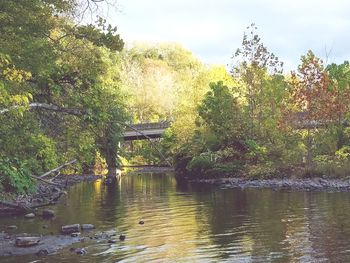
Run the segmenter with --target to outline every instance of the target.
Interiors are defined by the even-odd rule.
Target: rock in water
[[[82,224],[81,226],[82,230],[91,230],[95,228],[96,227],[92,224]]]
[[[125,240],[126,236],[122,234],[119,236],[119,238],[122,242],[123,241]]]
[[[40,237],[29,237],[25,236],[27,237],[17,237],[15,241],[15,245],[18,247],[27,247],[37,245],[40,241]]]
[[[35,214],[34,213],[31,213],[27,214],[24,216],[26,219],[30,219],[35,217]]]
[[[144,220],[140,220],[139,223],[139,224],[143,225],[144,224]]]
[[[108,237],[116,236],[117,234],[118,233],[114,230],[110,230],[108,231],[103,232],[106,234],[107,238]]]
[[[81,233],[79,232],[74,232],[70,234],[71,236],[72,237],[76,237],[80,236]]]
[[[43,209],[42,216],[45,218],[51,218],[55,216],[55,212],[54,211],[49,209],[45,209],[44,211]]]
[[[75,253],[78,254],[82,255],[87,253],[87,251],[83,248],[77,248],[76,250],[75,248]]]
[[[70,225],[66,225],[61,227],[61,232],[64,234],[70,234],[74,232],[80,232],[81,230],[80,224],[74,224]]]
[[[40,249],[35,255],[39,257],[46,256],[50,253],[49,252],[47,249]]]

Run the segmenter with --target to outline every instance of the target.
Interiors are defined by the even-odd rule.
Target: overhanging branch
[[[60,112],[72,115],[78,116],[82,116],[86,114],[86,112],[81,110],[76,109],[62,108],[56,105],[44,103],[31,103],[27,106],[29,111],[29,109],[38,108],[43,109],[51,111]],[[0,114],[4,114],[13,110],[23,107],[24,106],[19,105],[15,105],[5,109],[0,110]]]

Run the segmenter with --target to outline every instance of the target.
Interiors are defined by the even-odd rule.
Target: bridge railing
[[[132,129],[128,127],[127,126],[126,131],[131,131],[134,129],[139,130],[148,130],[161,129],[165,129],[169,127],[170,127],[170,122],[166,121],[161,121],[163,122],[144,123],[134,124],[130,125],[133,129]]]

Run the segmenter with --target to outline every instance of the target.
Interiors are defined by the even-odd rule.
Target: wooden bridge
[[[123,135],[124,141],[140,140],[154,138],[160,138],[164,132],[169,126],[170,128],[170,122],[164,121],[162,122],[148,123],[144,123],[127,125],[127,127]]]

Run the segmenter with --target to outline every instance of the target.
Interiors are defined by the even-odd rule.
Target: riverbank
[[[249,179],[241,177],[239,178],[234,178],[229,178],[205,179],[189,179],[188,182],[192,184],[208,184],[215,185],[219,187],[230,188],[269,188],[275,190],[293,190],[316,191],[343,191],[350,192],[350,179],[337,179],[313,178],[298,178],[293,179],[287,178],[263,179]]]
[[[46,229],[56,217],[55,210],[46,209],[56,206],[59,202],[60,198],[66,195],[70,187],[78,183],[85,182],[93,182],[104,177],[91,175],[87,176],[59,176],[50,181],[51,184],[39,181],[36,186],[36,191],[25,196],[12,194],[8,195],[3,195],[8,197],[6,200],[2,199],[1,202],[18,205],[18,207],[9,207],[2,203],[0,206],[0,215],[4,218],[13,218],[10,225],[0,225],[0,257],[26,255],[35,255],[40,257],[55,253],[61,249],[70,246],[70,252],[77,254],[84,254],[87,252],[81,247],[86,245],[104,241],[107,243],[117,234],[113,230],[104,232],[100,232],[95,230],[93,225],[86,224],[88,227],[83,228],[82,224],[80,228],[82,230],[72,234],[68,233],[60,233],[63,231],[57,230],[48,232]],[[34,221],[43,225],[43,230],[33,233],[25,233],[19,230],[22,223],[24,219],[29,224]],[[17,245],[17,239],[39,240],[36,244],[22,246]],[[23,210],[20,208],[28,208],[28,210]]]
[[[84,176],[80,175],[74,175],[66,176],[62,175],[55,178],[49,183],[41,181],[38,181],[36,185],[36,190],[32,193],[25,195],[16,194],[12,193],[2,193],[0,200],[0,216],[10,215],[17,214],[23,214],[30,211],[40,207],[50,206],[54,205],[58,202],[61,197],[67,194],[66,190],[71,186],[77,183],[82,182],[92,182],[102,178],[102,176],[88,175]]]

